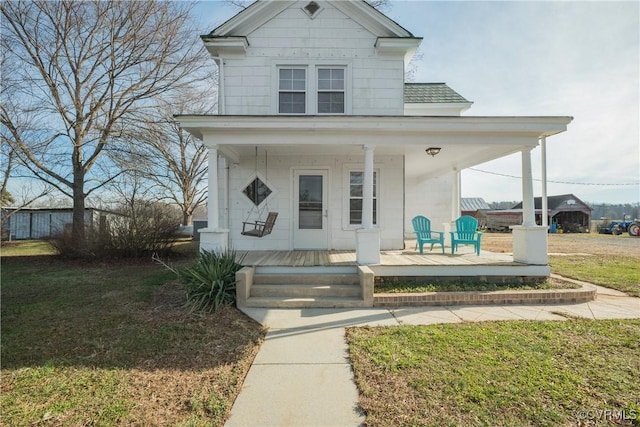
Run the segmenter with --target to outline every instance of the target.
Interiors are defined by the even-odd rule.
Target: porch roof
[[[270,116],[192,115],[175,116],[181,127],[199,138],[209,147],[216,147],[223,156],[238,164],[244,156],[251,158],[255,154],[254,146],[265,146],[271,155],[305,155],[309,154],[360,155],[364,145],[375,146],[375,155],[404,155],[407,175],[422,178],[434,177],[455,170],[460,170],[523,150],[536,147],[540,138],[554,135],[565,131],[573,118],[566,116]],[[424,153],[427,147],[441,147],[440,153],[433,158]]]

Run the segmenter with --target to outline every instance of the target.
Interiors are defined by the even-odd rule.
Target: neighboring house
[[[73,215],[73,208],[3,208],[2,210],[3,222],[2,220],[3,237],[12,240],[22,240],[46,238],[62,234],[67,227],[71,227]],[[100,220],[101,212],[95,209],[87,208],[85,211],[85,222],[88,227],[98,226]]]
[[[484,228],[486,224],[486,212],[492,209],[490,207],[483,198],[461,198],[461,203],[460,207],[461,211],[461,215],[466,215],[474,217],[478,220],[478,224],[480,228]]]
[[[546,230],[536,226],[533,216],[533,185],[530,153],[543,139],[565,131],[572,117],[461,116],[472,104],[443,83],[404,83],[405,69],[422,40],[363,1],[257,1],[201,39],[219,68],[219,115],[178,115],[181,126],[202,140],[209,150],[209,175],[208,228],[200,230],[201,249],[220,250],[229,247],[238,250],[288,251],[317,249],[356,250],[358,265],[378,264],[381,250],[402,250],[413,234],[411,219],[417,215],[429,216],[435,229],[448,232],[454,219],[460,216],[460,170],[515,153],[521,153],[523,197],[526,203],[523,225],[514,232],[514,260],[524,264],[546,265]],[[268,211],[279,212],[273,231],[262,239],[241,234],[243,221],[264,220]]]

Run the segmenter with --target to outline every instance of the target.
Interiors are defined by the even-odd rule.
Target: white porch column
[[[454,181],[452,199],[452,215],[451,220],[454,221],[461,215],[461,173],[458,169],[454,169]]]
[[[356,257],[359,265],[379,264],[380,260],[380,233],[378,228],[374,228],[373,223],[373,198],[374,176],[374,152],[375,146],[371,145],[364,145],[365,154],[364,163],[363,186],[362,228],[356,230]]]
[[[453,182],[451,190],[451,202],[450,221],[443,224],[445,243],[446,246],[451,246],[451,237],[450,232],[455,230],[455,221],[461,214],[461,172],[455,167],[452,172],[453,176]]]
[[[367,229],[373,229],[373,199],[374,189],[373,191],[374,183],[374,146],[365,146],[364,172],[363,179],[363,199],[362,222],[362,228]]]
[[[218,166],[218,154],[217,145],[213,144],[208,144],[208,176],[207,227],[200,230],[200,250],[222,252],[226,250],[228,246],[228,240],[229,230],[220,228],[219,223],[219,202],[218,179],[219,175]]]
[[[546,137],[542,137],[540,141],[541,147],[541,175],[542,185],[541,208],[541,224],[544,228],[549,226],[548,215],[547,183],[547,167],[546,144]]]
[[[526,149],[521,152],[522,158],[522,188],[523,206],[522,204],[523,212],[523,226],[532,226],[536,225],[535,220],[535,211],[534,202],[533,183],[531,161],[531,149]]]
[[[207,228],[212,229],[219,229],[219,208],[218,185],[218,153],[217,146],[208,149],[208,199],[207,203],[208,209],[208,223]]]
[[[547,227],[537,226],[535,222],[535,212],[533,192],[533,183],[531,163],[531,149],[524,149],[522,152],[522,175],[523,223],[519,226],[511,226],[513,241],[513,253],[514,261],[530,265],[548,265],[547,246]]]

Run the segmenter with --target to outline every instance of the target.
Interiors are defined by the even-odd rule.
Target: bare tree
[[[119,151],[129,139],[126,135],[137,131],[137,124],[154,108],[157,97],[201,78],[206,56],[190,20],[191,3],[148,0],[140,1],[61,1],[28,0],[0,2],[2,17],[2,46],[6,61],[13,69],[10,77],[3,71],[3,84],[11,84],[14,90],[4,93],[0,109],[0,121],[18,157],[35,177],[50,184],[73,200],[73,239],[79,242],[84,240],[84,210],[87,196],[110,182],[124,171],[115,168]]]
[[[4,126],[0,128],[0,166],[2,166],[0,188],[0,205],[3,207],[11,206],[13,210],[4,212],[1,220],[3,224],[11,216],[22,209],[31,205],[36,201],[52,193],[54,188],[47,185],[34,188],[31,181],[26,181],[21,184],[17,191],[9,192],[9,182],[12,178],[17,179],[26,178],[22,175],[23,166],[18,156],[15,148],[11,143],[11,136],[6,130]],[[0,96],[10,92],[14,88],[9,84],[4,84],[0,85]],[[1,61],[5,61],[4,55]],[[0,108],[6,108],[3,104]]]
[[[156,121],[151,121],[152,117],[146,122],[145,136],[139,140],[145,144],[137,146],[143,150],[140,158],[145,167],[146,176],[154,182],[159,193],[159,199],[175,204],[179,207],[182,213],[184,225],[190,225],[196,208],[205,202],[207,195],[206,181],[207,173],[207,149],[201,142],[187,132],[180,128],[179,124],[173,119],[172,114],[185,114],[194,113],[201,114],[212,113],[215,109],[215,104],[199,98],[199,94],[193,91],[186,91],[171,99],[160,110],[161,115]]]

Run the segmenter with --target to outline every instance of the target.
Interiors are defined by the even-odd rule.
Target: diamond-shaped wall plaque
[[[243,193],[258,207],[273,191],[262,181],[257,177],[250,183],[244,188]]]

